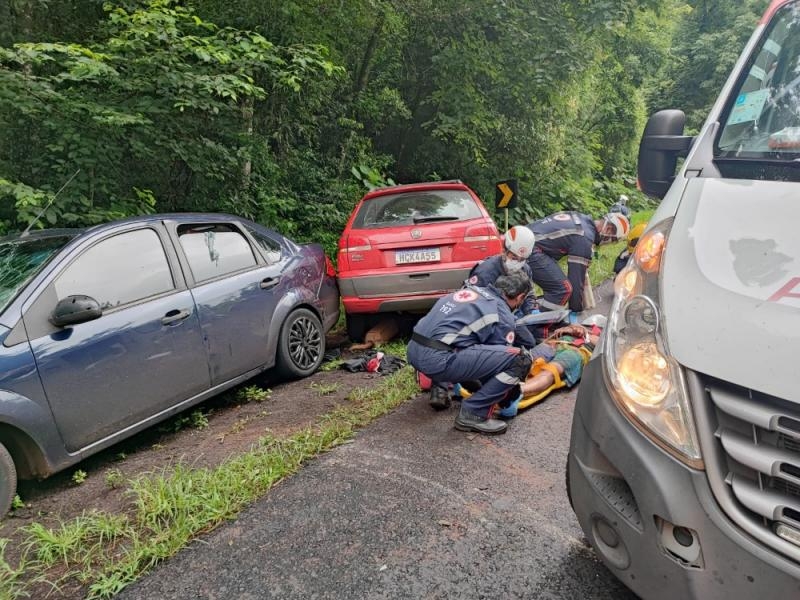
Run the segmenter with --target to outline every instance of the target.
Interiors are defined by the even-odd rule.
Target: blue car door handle
[[[165,315],[161,320],[163,325],[169,325],[183,320],[190,316],[191,312],[185,309],[180,310],[176,309],[168,312]]]
[[[260,284],[260,289],[268,289],[273,287],[279,283],[281,277],[268,277],[263,280]]]

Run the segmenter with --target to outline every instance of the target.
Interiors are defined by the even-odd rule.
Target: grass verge
[[[357,430],[419,393],[412,368],[407,367],[385,378],[376,387],[355,389],[348,398],[349,402],[324,416],[316,423],[287,437],[266,436],[247,453],[234,457],[213,469],[193,469],[183,465],[142,476],[126,483],[132,509],[125,514],[86,513],[55,528],[47,528],[37,523],[26,526],[21,558],[13,566],[5,558],[6,540],[0,540],[0,600],[15,600],[20,598],[56,596],[64,587],[84,589],[87,598],[110,598],[160,562],[176,553],[192,539],[237,516],[239,512],[284,478],[294,473],[308,460],[351,439]]]

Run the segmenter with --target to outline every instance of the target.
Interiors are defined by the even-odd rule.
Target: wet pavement
[[[485,437],[459,432],[451,428],[456,409],[434,414],[422,395],[361,432],[354,441],[308,464],[300,473],[281,484],[237,519],[199,541],[122,593],[119,598],[289,599],[332,598],[615,598],[634,598],[597,559],[587,544],[566,499],[564,474],[574,393],[558,393],[517,416],[504,436]]]
[[[427,404],[427,396],[421,395],[365,429],[350,443],[316,459],[230,523],[198,541],[118,596],[124,599],[339,599],[427,598],[634,599],[634,595],[613,577],[589,548],[567,501],[564,476],[575,391],[558,391],[512,420],[507,434],[489,438],[453,430],[456,407],[436,414]]]

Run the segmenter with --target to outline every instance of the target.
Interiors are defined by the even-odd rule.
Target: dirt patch
[[[345,402],[354,388],[374,386],[382,378],[381,374],[361,372],[352,373],[340,368],[319,371],[306,379],[289,382],[278,381],[268,373],[192,408],[172,419],[153,427],[45,480],[20,482],[18,492],[26,506],[15,510],[0,523],[0,538],[10,539],[6,555],[13,565],[24,536],[20,529],[34,522],[47,526],[56,526],[89,511],[117,513],[130,509],[130,500],[125,493],[125,481],[152,472],[159,472],[180,463],[196,468],[217,466],[230,457],[249,451],[266,433],[284,436],[313,424],[323,415]],[[328,338],[328,349],[340,349],[342,359],[354,359],[358,354],[349,351],[346,338]],[[260,401],[243,399],[242,389],[254,386],[270,391],[269,396]],[[207,418],[207,426],[198,429],[189,417],[198,409]],[[77,470],[87,473],[85,480],[79,484],[72,480]]]

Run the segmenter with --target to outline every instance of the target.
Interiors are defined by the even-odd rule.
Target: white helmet
[[[504,235],[504,246],[506,251],[509,251],[522,258],[527,259],[531,255],[535,241],[534,233],[527,226],[512,226]]]
[[[605,235],[612,238],[617,241],[626,238],[630,228],[630,223],[627,217],[621,213],[611,212],[603,216],[603,230],[605,231],[608,224],[613,225],[613,233],[610,234],[601,232],[601,235]]]
[[[627,195],[623,194],[619,195],[618,203],[623,206],[627,206],[626,205],[629,199]]]

